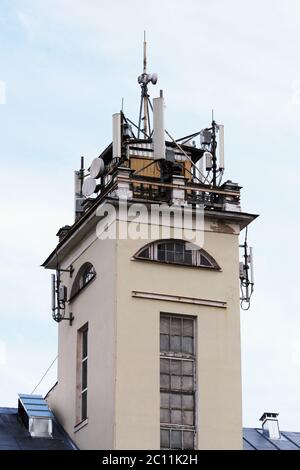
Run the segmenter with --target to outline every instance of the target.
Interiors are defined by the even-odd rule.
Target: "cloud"
[[[0,105],[2,104],[6,104],[6,83],[2,80],[0,80]]]
[[[30,40],[34,38],[35,24],[34,20],[32,16],[20,10],[17,10],[16,13],[17,18],[27,34]]]

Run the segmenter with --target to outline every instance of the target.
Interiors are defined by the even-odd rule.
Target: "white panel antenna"
[[[254,264],[253,253],[253,249],[254,248],[250,247],[250,269],[251,283],[254,284]]]
[[[113,159],[121,158],[121,113],[117,113],[113,115]]]
[[[195,167],[196,165],[196,171],[194,180],[195,182],[199,182],[199,181],[203,183],[204,181],[204,170],[205,172],[204,164],[205,160],[203,156],[196,162]]]
[[[52,311],[54,312],[56,308],[56,279],[55,274],[51,274],[51,301]]]
[[[80,171],[77,171],[77,169],[74,173],[74,188],[75,198],[78,197],[80,197],[81,191],[81,178]]]
[[[219,130],[219,167],[220,169],[224,169],[225,168],[224,153],[224,125],[220,125],[218,126]]]
[[[165,159],[166,157],[165,135],[164,114],[164,100],[161,91],[161,96],[153,99],[153,133],[154,155],[154,159],[157,160]]]

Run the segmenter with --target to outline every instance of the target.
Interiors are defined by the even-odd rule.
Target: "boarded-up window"
[[[183,317],[175,315],[161,314],[160,321],[160,381],[161,415],[160,419],[161,425],[161,449],[195,449],[195,383],[196,376],[195,365],[195,319],[188,317]]]

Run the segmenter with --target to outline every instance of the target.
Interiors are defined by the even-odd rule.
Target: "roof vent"
[[[43,399],[42,395],[33,395],[19,394],[18,407],[18,412],[25,426],[33,438],[34,437],[52,438],[52,423],[53,415],[51,411],[48,406],[47,402]]]
[[[264,433],[268,438],[273,440],[280,439],[280,433],[278,420],[277,418],[279,414],[270,412],[264,412],[260,419],[262,422],[263,435]]]

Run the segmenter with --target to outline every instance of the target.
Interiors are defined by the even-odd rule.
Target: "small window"
[[[187,266],[205,267],[207,268],[220,269],[218,264],[206,251],[191,243],[181,240],[162,240],[150,243],[137,252],[134,258],[136,259],[156,261],[164,263],[179,264]]]
[[[70,299],[71,299],[87,285],[91,280],[95,278],[96,274],[95,268],[94,267],[91,263],[87,262],[86,261],[80,268],[76,276],[72,287]]]

